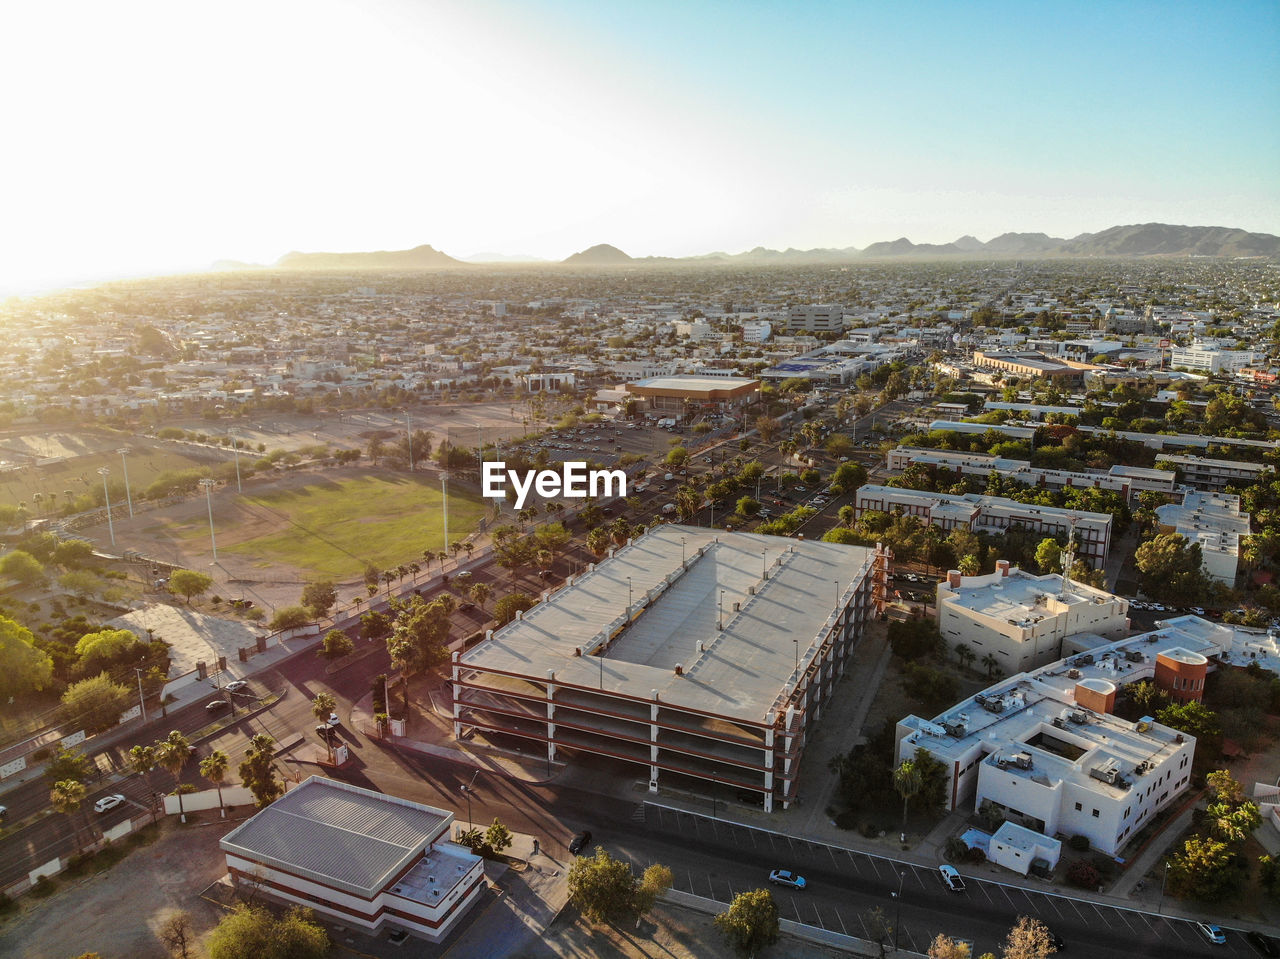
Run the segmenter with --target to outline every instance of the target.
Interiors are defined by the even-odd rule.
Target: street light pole
[[[135,667],[135,672],[137,676],[141,714],[144,725],[147,721],[147,716],[145,708],[145,703],[142,684],[142,671],[140,667]]]
[[[894,940],[893,947],[895,954],[898,950],[899,938],[900,914],[903,884],[906,875],[905,871],[900,874],[900,880],[898,890],[893,895],[896,901],[894,928]]]
[[[217,562],[216,543],[213,520],[211,497],[211,491],[215,484],[214,480],[207,478],[200,480],[200,485],[205,489],[207,502],[210,533],[212,550],[214,562]]]
[[[110,541],[113,548],[116,546],[114,532],[107,480],[110,470],[106,467],[100,467],[97,472],[102,476],[103,482]]]
[[[242,494],[242,485],[238,457],[238,437],[239,429],[233,428],[230,432],[232,438],[237,484],[237,492]]]
[[[448,540],[448,508],[447,491],[448,473],[443,471],[441,475],[442,491],[443,538],[443,547],[447,554],[449,545]]]
[[[479,774],[480,770],[476,770],[471,781],[467,784],[465,784],[460,788],[466,797],[468,806],[468,830],[474,829],[474,825],[472,817],[471,795],[473,791],[475,781]]]
[[[409,469],[410,473],[414,472],[411,420],[410,416],[406,413],[406,433],[407,439],[408,461]]]
[[[124,455],[128,452],[128,448],[122,448],[117,451],[121,455],[123,475],[126,488],[126,494],[130,519],[134,517],[134,513],[132,505],[131,493],[127,471],[127,463]]]
[[[632,577],[628,576],[627,578],[628,586],[628,615],[630,611],[633,604],[633,590]]]

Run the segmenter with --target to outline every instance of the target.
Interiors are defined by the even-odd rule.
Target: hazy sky
[[[0,16],[1,128],[0,293],[74,279],[205,267],[220,257],[268,263],[289,250],[400,249],[427,242],[457,257],[487,250],[558,258],[601,241],[636,255],[865,244],[904,235],[920,243],[1027,230],[1067,236],[1123,223],[1156,221],[1280,231],[1280,3],[937,2],[845,3],[358,0],[222,0],[215,2],[7,2]]]

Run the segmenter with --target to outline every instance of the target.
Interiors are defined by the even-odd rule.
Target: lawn
[[[242,497],[243,505],[254,514],[252,526],[259,527],[264,519],[274,519],[273,528],[218,549],[253,560],[264,567],[281,562],[309,572],[320,578],[342,581],[358,577],[368,562],[382,569],[420,559],[423,549],[445,550],[441,509],[442,492],[435,482],[417,477],[368,475],[320,480],[295,488]],[[471,493],[451,489],[449,496],[449,541],[462,539],[473,530],[486,511],[486,501]]]

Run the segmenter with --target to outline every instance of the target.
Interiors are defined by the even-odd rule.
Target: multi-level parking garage
[[[477,728],[543,743],[549,761],[562,751],[613,757],[644,767],[651,791],[658,790],[660,777],[722,783],[758,794],[766,809],[794,801],[798,768],[810,724],[817,721],[882,594],[888,554],[859,547],[669,525],[655,529],[612,554],[469,652],[454,654],[453,671],[455,736]]]

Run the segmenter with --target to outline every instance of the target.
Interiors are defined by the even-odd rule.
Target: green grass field
[[[55,495],[55,505],[59,507],[65,500],[65,491],[70,490],[77,496],[102,487],[102,477],[97,474],[97,469],[104,466],[109,468],[111,485],[118,490],[111,495],[116,500],[123,483],[121,456],[113,451],[96,451],[74,456],[61,462],[29,470],[0,473],[0,505],[16,505],[25,501],[34,519],[45,512],[50,493]],[[140,447],[136,442],[121,444],[132,448],[127,458],[129,486],[135,497],[164,472],[219,466],[219,460],[185,455],[165,449]],[[37,509],[33,495],[40,491],[46,504],[45,509]]]
[[[253,561],[263,567],[285,562],[321,578],[341,581],[359,577],[368,561],[382,569],[420,559],[423,549],[444,550],[441,508],[442,492],[435,482],[408,477],[368,475],[335,480],[324,478],[303,487],[242,498],[254,526],[274,517],[284,527],[218,548]],[[456,541],[471,533],[486,511],[487,503],[476,495],[449,490],[449,538]]]

